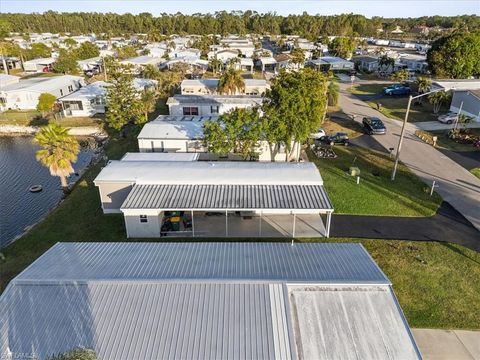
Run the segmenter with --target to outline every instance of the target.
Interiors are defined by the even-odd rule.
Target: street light
[[[396,154],[394,167],[392,172],[391,179],[392,181],[395,180],[396,173],[398,165],[400,154],[401,149],[403,141],[406,125],[407,122],[412,100],[441,91],[447,91],[452,90],[455,88],[449,89],[440,88],[428,92],[423,94],[418,95],[413,97],[410,94],[405,116],[402,127],[399,141]]]

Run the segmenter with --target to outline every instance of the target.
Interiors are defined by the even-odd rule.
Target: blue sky
[[[63,11],[90,11],[101,12],[132,13],[149,12],[155,15],[163,12],[168,13],[182,12],[187,14],[213,12],[220,10],[245,10],[249,9],[264,12],[275,11],[279,14],[284,15],[306,11],[311,14],[318,14],[327,15],[345,13],[354,13],[368,16],[401,17],[415,17],[429,15],[443,15],[448,16],[480,13],[480,0],[354,0],[246,0],[242,1],[236,0],[122,0],[115,1],[105,0],[0,0],[0,12],[43,12],[48,10]]]

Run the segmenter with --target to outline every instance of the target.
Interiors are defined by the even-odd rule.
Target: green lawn
[[[317,165],[323,177],[327,191],[333,203],[336,213],[346,214],[406,216],[429,216],[434,214],[441,202],[441,197],[435,193],[433,197],[429,196],[427,186],[403,165],[399,164],[396,181],[391,181],[390,177],[394,162],[386,155],[370,150],[354,146],[347,147],[335,146],[334,150],[339,156],[335,159],[318,159],[309,151],[309,159]],[[361,175],[360,185],[356,185],[356,178],[351,176],[347,173],[350,166],[360,167]]]
[[[440,131],[430,131],[429,133],[433,136],[437,136],[437,147],[443,148],[454,151],[473,151],[475,148],[470,144],[464,144],[458,143],[447,137],[448,130],[442,130]],[[467,130],[473,135],[480,136],[480,129],[477,128],[473,129]]]
[[[403,121],[408,103],[408,98],[404,97],[390,97],[384,96],[376,101],[367,101],[367,104],[373,108],[377,109],[377,103],[381,103],[381,107],[380,111],[386,116],[390,118]],[[411,122],[436,121],[439,115],[444,112],[448,111],[448,107],[444,105],[438,114],[434,114],[432,105],[425,100],[421,105],[411,105],[408,121]]]
[[[17,110],[8,110],[0,114],[0,125],[36,126],[46,125],[48,123],[57,123],[63,126],[69,127],[92,126],[98,126],[103,124],[103,118],[101,115],[94,117],[72,117],[55,119],[54,117],[49,115],[45,118],[43,117],[41,113],[35,110],[27,110],[23,111]]]
[[[480,179],[480,168],[478,167],[476,168],[474,168],[469,171],[475,176]]]
[[[377,109],[377,103],[381,104],[381,111],[384,115],[393,119],[403,120],[404,118],[408,102],[408,97],[388,96],[382,96],[381,98],[373,100],[366,99],[366,103],[373,108]],[[436,121],[439,114],[434,114],[432,105],[425,99],[420,106],[412,103],[409,116],[409,122]],[[358,84],[350,88],[350,92],[361,97],[370,96],[380,95],[384,87],[389,85],[387,84]],[[440,110],[440,113],[448,111],[448,106],[444,105]]]
[[[352,87],[351,86],[349,90],[352,94],[361,95],[375,95],[380,94],[383,90],[384,87],[388,86],[388,84],[357,84]]]

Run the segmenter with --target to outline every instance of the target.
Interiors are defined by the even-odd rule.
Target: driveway
[[[480,231],[480,180],[460,165],[431,146],[418,139],[414,134],[417,127],[412,124],[407,124],[400,160],[423,181],[430,187],[435,180],[438,186],[436,191]],[[348,85],[340,83],[341,94],[340,99],[340,105],[345,113],[349,115],[355,115],[355,121],[360,123],[363,116],[376,116],[383,120],[388,130],[387,135],[375,136],[376,140],[386,149],[397,148],[402,122],[388,118],[348,92]]]
[[[421,241],[435,241],[455,243],[466,247],[478,252],[480,252],[480,232],[448,203],[443,202],[435,215],[428,217],[407,217],[385,216],[347,215],[333,214],[330,237],[350,238],[385,239]]]

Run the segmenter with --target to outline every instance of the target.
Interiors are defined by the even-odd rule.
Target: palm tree
[[[447,102],[450,98],[450,96],[447,92],[443,91],[440,91],[433,93],[427,97],[429,101],[433,106],[433,111],[436,115],[438,113],[442,105]]]
[[[230,68],[225,71],[225,72],[220,78],[218,88],[219,92],[225,94],[234,94],[240,92],[240,93],[244,92],[245,88],[245,82],[241,74],[241,71]]]
[[[429,91],[431,87],[432,82],[431,79],[424,77],[418,77],[416,82],[417,82],[418,91],[421,95],[422,94]]]
[[[159,70],[157,67],[151,64],[146,64],[148,65],[144,66],[141,72],[141,76],[144,78],[149,79],[156,79],[158,78]]]
[[[339,90],[340,92],[339,86],[336,81],[331,80],[329,84],[327,92],[328,101],[328,105],[331,106],[335,106],[338,104],[339,94]]]
[[[42,127],[35,137],[34,142],[40,145],[41,149],[36,152],[36,159],[41,162],[44,166],[48,167],[52,176],[59,176],[60,178],[63,191],[67,194],[68,190],[67,176],[75,172],[71,164],[77,160],[77,156],[80,151],[80,146],[77,140],[72,136],[68,134],[68,129],[55,124],[49,124],[49,125]]]
[[[431,79],[424,77],[418,77],[416,82],[417,88],[417,90],[419,94],[423,94],[429,91],[431,87],[432,82]],[[420,104],[422,104],[424,99],[424,97],[421,97],[417,99],[417,103]]]
[[[378,58],[378,70],[383,72],[385,68],[385,71],[393,71],[395,65],[395,61],[394,59],[387,56],[388,55],[384,55]]]
[[[153,112],[155,109],[157,101],[157,95],[154,91],[147,89],[145,89],[142,93],[140,97],[140,102],[139,107],[142,112],[144,116],[144,118],[139,121],[136,122],[138,123],[143,123],[148,122],[148,117],[149,113]]]
[[[409,78],[409,74],[407,70],[400,70],[402,71],[398,71],[391,75],[391,80],[396,81],[402,82],[407,80]]]
[[[229,59],[227,62],[228,67],[232,68],[236,68],[236,65],[241,63],[241,59],[239,57],[236,57]]]
[[[222,63],[219,59],[218,59],[215,57],[211,59],[209,63],[209,67],[211,68],[215,76],[221,67]]]

